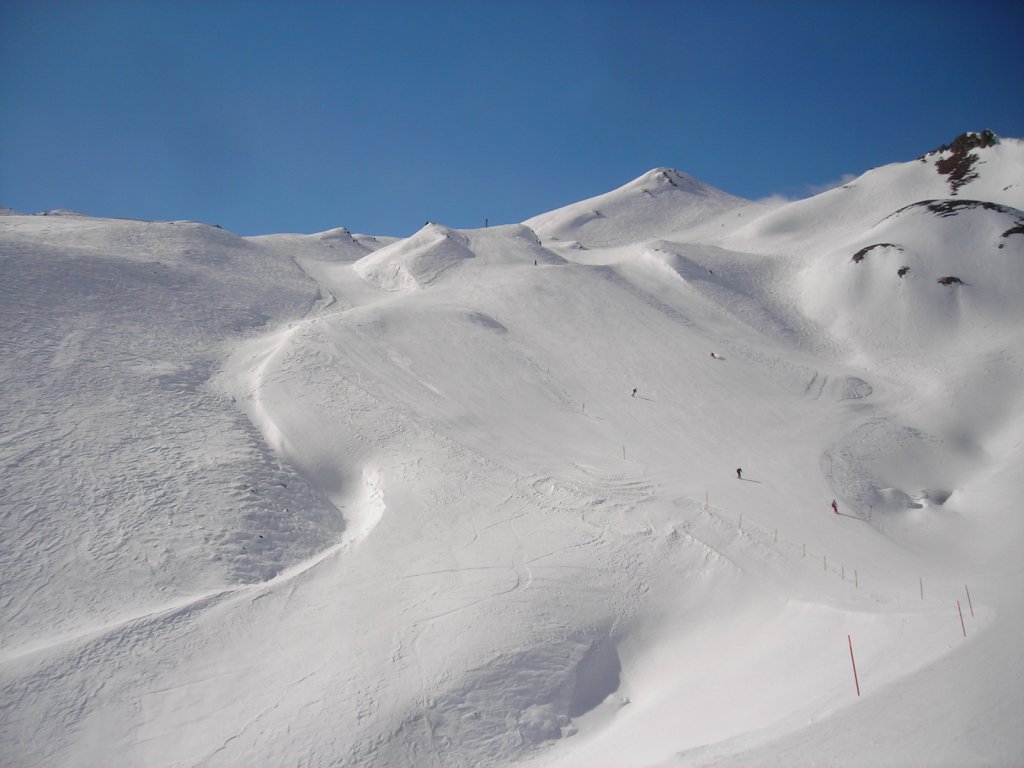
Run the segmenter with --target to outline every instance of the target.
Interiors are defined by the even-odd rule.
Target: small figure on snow
[[[718,358],[715,352],[711,351],[709,355],[712,359],[718,359]]]
[[[742,469],[737,467],[736,471],[737,477],[738,479],[742,479]]]
[[[839,514],[838,511],[837,503],[835,499],[833,499],[831,504],[833,511],[835,514]]]
[[[637,393],[637,388],[633,388],[631,397],[635,397]]]

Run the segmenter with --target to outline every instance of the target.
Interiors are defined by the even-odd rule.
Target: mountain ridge
[[[462,230],[429,223],[409,238],[367,237],[346,231],[241,237],[209,225],[60,216],[0,216],[0,322],[7,351],[0,372],[0,580],[0,737],[6,765],[330,765],[627,766],[795,763],[871,768],[887,764],[1010,765],[1024,753],[1017,717],[1024,704],[1019,500],[1024,412],[1024,239],[1019,237],[1021,141],[1005,139],[960,153],[977,157],[956,196],[935,166],[954,151],[871,170],[844,186],[801,201],[760,203],[734,198],[679,172],[657,167],[613,191],[517,224]]]

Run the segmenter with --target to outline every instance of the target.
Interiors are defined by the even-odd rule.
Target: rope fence
[[[776,527],[768,528],[750,520],[749,516],[745,519],[742,513],[732,513],[727,510],[711,505],[706,497],[703,504],[693,504],[720,534],[732,534],[733,538],[724,541],[721,546],[726,546],[741,540],[754,542],[769,554],[773,554],[787,562],[803,560],[811,564],[821,561],[823,573],[837,576],[845,583],[851,583],[857,591],[861,588],[858,569],[852,569],[852,577],[848,576],[845,564],[830,564],[826,553],[817,551],[805,541],[797,541],[788,537]],[[861,695],[860,683],[853,654],[852,639],[847,635],[848,645],[857,696]],[[956,598],[955,605],[963,639],[967,637],[966,624],[960,600]],[[963,587],[971,617],[975,616],[969,586],[965,583]],[[919,576],[917,596],[922,602],[925,598],[923,576]],[[884,596],[872,591],[865,592],[881,600]],[[911,593],[902,596],[909,599]]]

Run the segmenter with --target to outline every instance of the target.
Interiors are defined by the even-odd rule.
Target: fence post
[[[848,642],[850,653],[851,661],[857,694],[858,698],[860,695],[859,681],[858,677],[855,663],[854,654],[852,648],[852,640],[850,635],[848,635]]]

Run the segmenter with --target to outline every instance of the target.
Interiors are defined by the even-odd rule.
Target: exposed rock
[[[961,134],[950,145],[944,145],[922,157],[923,161],[934,155],[940,155],[935,164],[938,173],[947,177],[952,194],[956,195],[959,189],[978,177],[975,167],[980,157],[973,151],[995,145],[999,141],[998,136],[988,129],[979,133],[971,132]]]
[[[1010,236],[1015,234],[1024,235],[1024,220],[1018,219],[1016,226],[1009,229],[1002,233],[1001,237],[1006,238]]]
[[[886,218],[891,218],[915,208],[921,207],[941,217],[948,217],[953,216],[964,210],[979,208],[1005,214],[1019,218],[1024,217],[1024,213],[1017,209],[992,202],[966,199],[960,200],[946,199],[942,200],[923,200],[903,207]]]
[[[868,252],[876,248],[880,248],[889,247],[894,248],[901,252],[903,251],[903,248],[895,244],[889,243],[879,243],[867,246],[861,249],[852,256],[852,261],[859,264],[864,258]]]

